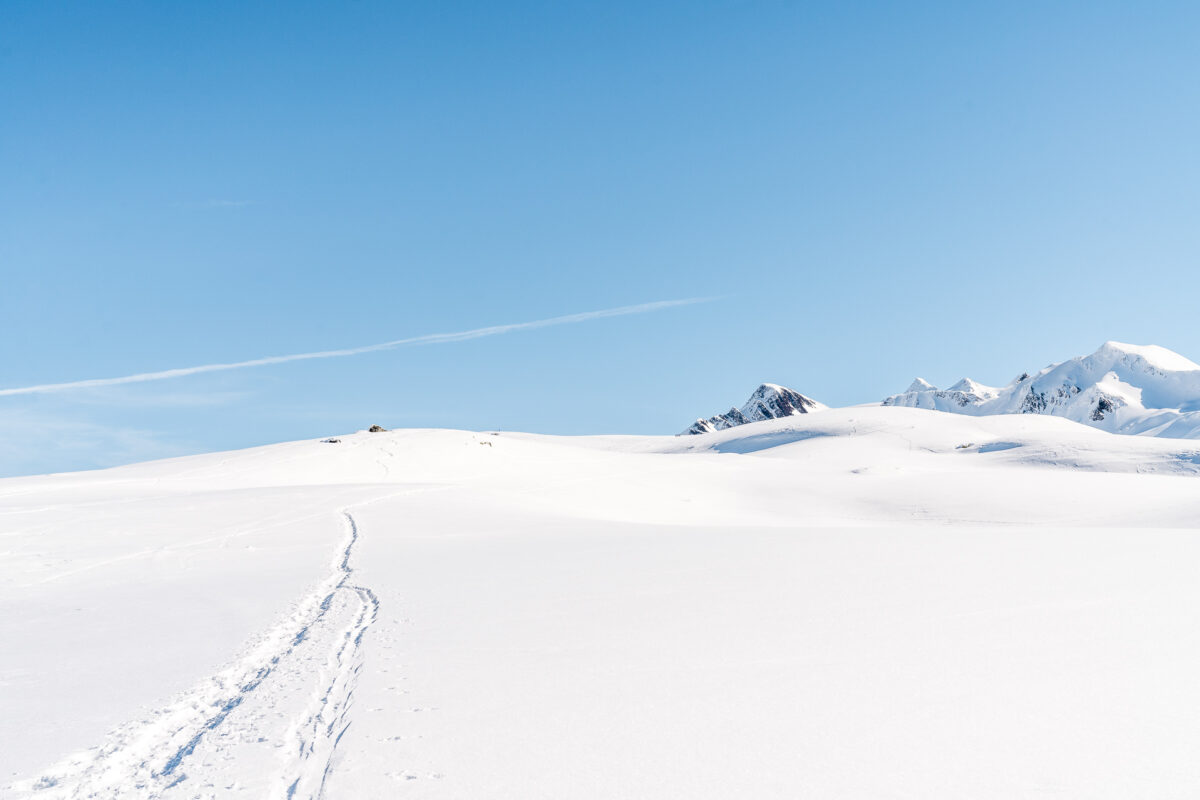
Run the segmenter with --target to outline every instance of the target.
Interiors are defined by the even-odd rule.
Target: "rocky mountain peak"
[[[682,434],[702,434],[725,429],[748,423],[804,414],[825,408],[822,404],[792,389],[774,383],[762,383],[752,394],[741,408],[732,408],[727,412],[705,419],[698,419]]]

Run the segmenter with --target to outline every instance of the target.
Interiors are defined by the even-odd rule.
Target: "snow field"
[[[1189,711],[1200,698],[1200,557],[1200,451],[1187,441],[1115,436],[1054,417],[971,417],[907,408],[834,409],[697,436],[573,438],[434,430],[350,435],[339,444],[300,442],[110,470],[0,481],[0,688],[3,797],[553,798],[852,797],[1190,797],[1199,777],[1200,732]]]

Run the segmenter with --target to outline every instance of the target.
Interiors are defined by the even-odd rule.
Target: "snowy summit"
[[[748,423],[799,415],[826,408],[823,404],[789,388],[771,383],[764,383],[759,386],[741,408],[732,408],[727,412],[710,417],[697,419],[689,428],[683,431],[683,435],[707,433],[726,429]]]

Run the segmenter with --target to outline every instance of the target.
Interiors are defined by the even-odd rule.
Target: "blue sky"
[[[344,432],[369,425],[523,429],[555,433],[670,432],[741,401],[762,380],[784,383],[833,405],[866,402],[903,389],[916,373],[942,385],[964,375],[1001,384],[1020,371],[1093,350],[1106,339],[1159,344],[1199,358],[1200,59],[1194,45],[1200,10],[1190,3],[737,3],[5,3],[0,40],[0,389],[334,349],[674,298],[715,297],[711,302],[477,339],[52,394],[0,396],[0,475],[66,469]]]

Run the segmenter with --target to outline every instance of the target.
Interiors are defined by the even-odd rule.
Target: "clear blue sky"
[[[56,394],[0,397],[0,474],[64,469],[345,432],[368,425],[523,429],[554,433],[673,432],[744,399],[761,380],[785,383],[830,404],[864,403],[903,389],[916,373],[942,385],[968,374],[988,383],[1093,349],[1106,339],[1160,344],[1200,359],[1200,57],[1196,3],[397,3],[5,3],[0,17],[0,389],[359,345],[663,299],[716,295],[710,303],[466,341]]]

